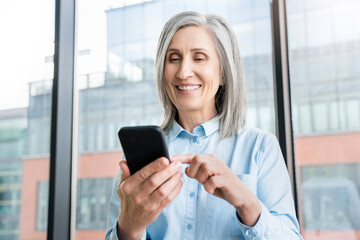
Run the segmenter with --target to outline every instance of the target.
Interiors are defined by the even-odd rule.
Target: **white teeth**
[[[192,85],[194,86],[176,86],[181,90],[186,91],[195,90],[199,88],[201,86],[197,85]]]

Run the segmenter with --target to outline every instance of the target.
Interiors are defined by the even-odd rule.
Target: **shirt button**
[[[254,238],[257,236],[257,232],[255,230],[253,231],[249,229],[248,228],[245,232],[245,234],[247,237]]]
[[[194,227],[193,226],[192,224],[188,224],[187,227],[188,230],[190,230]]]
[[[196,193],[192,192],[188,194],[190,195],[189,196],[192,198],[196,195],[194,194]]]
[[[195,137],[192,139],[193,143],[198,143],[199,141],[198,137]]]

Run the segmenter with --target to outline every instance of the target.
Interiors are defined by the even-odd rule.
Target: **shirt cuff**
[[[119,240],[118,236],[117,235],[117,229],[118,225],[116,220],[115,226],[113,228],[113,235],[111,236],[111,240]],[[146,230],[144,234],[141,239],[142,240],[146,240]]]
[[[272,216],[266,206],[261,203],[261,211],[259,219],[253,227],[250,227],[242,223],[241,219],[237,212],[235,211],[238,222],[239,225],[246,239],[259,240],[260,240],[264,232],[266,227],[266,223],[269,221]]]

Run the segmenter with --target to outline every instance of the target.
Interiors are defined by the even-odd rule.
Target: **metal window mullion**
[[[277,125],[276,125],[279,142],[288,170],[295,202],[296,210],[299,217],[296,185],[296,181],[294,157],[293,135],[291,109],[291,102],[289,68],[288,56],[287,37],[286,15],[285,0],[271,0],[271,14],[273,46],[274,86],[275,95],[276,99],[275,104]]]
[[[54,74],[52,98],[51,129],[50,160],[49,200],[47,240],[57,240],[70,239],[71,200],[71,191],[72,137],[73,98],[74,64],[74,34],[75,12],[75,0],[56,0],[55,9],[55,42],[54,65]]]

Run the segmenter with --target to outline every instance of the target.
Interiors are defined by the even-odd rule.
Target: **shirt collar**
[[[209,136],[219,129],[220,125],[219,115],[217,115],[217,116],[210,120],[202,124],[194,129],[195,130],[197,129],[202,130],[203,128],[204,134],[205,136]],[[177,138],[180,133],[185,132],[187,131],[181,127],[178,123],[177,121],[174,121],[171,128],[170,127],[169,135],[170,141],[172,141],[176,138]]]
[[[215,131],[219,130],[220,126],[220,119],[218,114],[217,116],[212,119],[208,121],[203,124],[202,125],[205,131],[205,135],[208,136],[209,136],[215,132]]]
[[[172,127],[170,129],[169,133],[170,141],[173,141],[182,131],[186,131],[177,123],[176,119],[175,121],[173,121]]]

